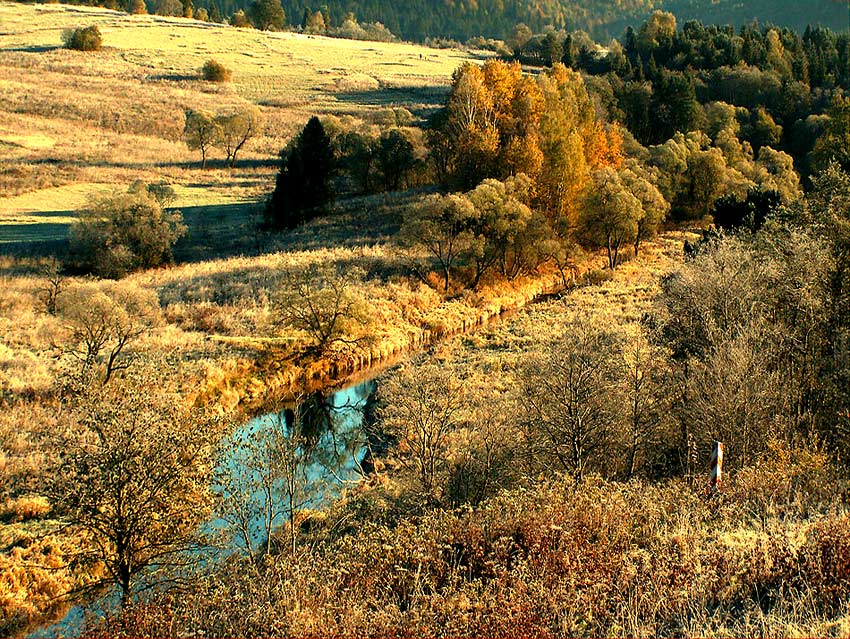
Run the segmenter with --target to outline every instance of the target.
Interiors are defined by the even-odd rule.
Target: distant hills
[[[394,33],[407,40],[421,41],[428,37],[441,37],[462,40],[479,35],[495,38],[506,38],[516,23],[523,22],[537,33],[550,24],[558,28],[586,30],[597,38],[620,37],[626,26],[638,26],[655,9],[670,11],[676,15],[680,23],[693,18],[706,23],[733,24],[737,26],[757,20],[802,31],[808,24],[827,26],[834,30],[846,30],[848,26],[847,0],[281,0],[289,22],[298,25],[306,10],[320,10],[337,26],[350,11],[362,22],[380,21]],[[218,2],[223,13],[228,14],[249,4],[251,0],[206,0]]]

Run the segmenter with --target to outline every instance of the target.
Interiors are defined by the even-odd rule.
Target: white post
[[[721,489],[722,485],[722,471],[724,450],[721,442],[715,440],[713,447],[710,464],[709,491],[711,495],[718,493]]]

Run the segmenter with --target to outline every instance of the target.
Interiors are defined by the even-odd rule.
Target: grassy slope
[[[74,212],[90,194],[139,179],[151,181],[165,178],[178,185],[178,205],[200,215],[209,207],[229,206],[228,215],[239,228],[252,208],[232,205],[255,202],[269,191],[279,150],[313,113],[347,115],[368,121],[389,104],[403,104],[415,112],[430,108],[441,100],[453,70],[469,56],[457,51],[441,51],[405,44],[384,44],[237,29],[177,18],[129,15],[96,8],[55,5],[27,5],[2,2],[0,10],[0,242],[62,239]],[[185,108],[223,111],[247,103],[257,104],[267,117],[264,133],[246,146],[237,169],[198,170],[196,153],[189,151],[181,140]],[[62,29],[98,23],[104,36],[104,49],[96,53],[81,53],[60,49]],[[212,57],[235,71],[233,81],[222,86],[198,80],[198,69]]]

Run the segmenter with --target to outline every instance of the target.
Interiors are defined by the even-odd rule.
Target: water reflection
[[[261,550],[268,542],[269,532],[287,524],[294,508],[297,512],[320,508],[337,497],[345,484],[357,481],[363,475],[363,465],[369,451],[364,430],[364,415],[369,415],[377,385],[374,380],[326,394],[315,393],[281,409],[252,419],[225,438],[213,488],[221,498],[224,507],[198,531],[210,541],[218,541],[200,558],[203,563],[214,562],[234,552],[249,554]],[[118,606],[117,592],[111,592],[86,604],[71,606],[61,620],[31,632],[28,637],[76,637],[81,633],[86,613],[102,615]]]
[[[365,412],[376,387],[374,380],[324,396],[320,393],[301,398],[297,403],[252,419],[223,442],[221,461],[217,469],[215,490],[219,496],[221,505],[218,516],[211,521],[205,532],[225,537],[219,545],[225,553],[236,551],[249,555],[258,550],[272,550],[271,533],[284,526],[291,531],[290,524],[304,511],[318,508],[337,497],[342,486],[359,479],[363,472],[362,465],[368,450],[362,427]]]

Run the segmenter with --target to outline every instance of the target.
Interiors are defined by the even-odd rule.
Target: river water
[[[298,407],[290,406],[252,418],[225,438],[216,476],[228,478],[228,486],[238,493],[245,508],[251,544],[255,550],[265,542],[264,496],[258,484],[265,469],[262,462],[263,446],[272,436],[285,438],[291,434],[294,413],[300,414],[300,431],[309,443],[309,455],[302,448],[297,451],[303,461],[303,477],[299,500],[299,509],[319,509],[336,499],[345,485],[357,482],[362,476],[364,462],[368,463],[369,449],[363,426],[377,388],[377,382],[371,379],[326,394],[316,393],[302,400]],[[60,620],[31,632],[28,637],[74,637],[80,634],[86,613],[102,614],[118,605],[117,592],[110,592],[89,603],[71,606]],[[235,552],[246,553],[245,536],[233,531],[232,518],[216,515],[203,525],[200,532],[206,537],[216,539],[217,543],[204,549],[202,562],[213,562]],[[273,527],[278,528],[287,522],[284,512],[277,512],[273,520]],[[273,484],[276,492],[283,490],[282,484]],[[223,489],[218,486],[213,489],[221,494]],[[278,492],[276,502],[284,497]]]

